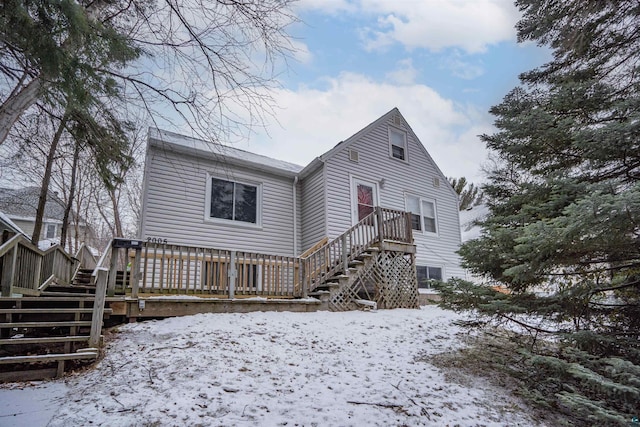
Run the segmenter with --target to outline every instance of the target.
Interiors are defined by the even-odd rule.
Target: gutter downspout
[[[297,174],[294,178],[292,187],[293,199],[293,252],[294,256],[297,256],[297,193],[296,188],[299,178]]]

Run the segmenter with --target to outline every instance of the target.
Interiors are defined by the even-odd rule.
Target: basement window
[[[425,266],[416,266],[416,270],[418,283],[418,287],[426,289],[431,288],[431,281],[443,281],[443,272],[441,267]]]

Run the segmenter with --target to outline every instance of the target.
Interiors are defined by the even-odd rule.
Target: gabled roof
[[[219,144],[211,143],[203,140],[182,135],[175,133],[154,128],[149,128],[149,141],[151,145],[193,155],[202,155],[216,159],[222,158],[229,163],[254,168],[283,176],[292,177],[298,176],[302,179],[315,170],[339,152],[347,148],[376,127],[386,122],[394,115],[399,115],[406,127],[429,160],[434,166],[437,172],[456,197],[457,195],[447,179],[402,115],[397,107],[395,107],[347,139],[336,144],[332,149],[317,157],[304,167],[299,165]]]
[[[10,218],[35,219],[40,193],[40,187],[26,187],[18,189],[0,188],[0,211],[4,212]],[[49,193],[45,206],[44,218],[58,220],[62,220],[64,216],[64,203],[54,194]]]
[[[260,170],[283,176],[294,177],[304,168],[299,165],[223,145],[211,143],[203,140],[182,135],[154,128],[149,128],[149,141],[151,145],[162,148],[193,155],[198,155],[217,159],[222,158],[229,163]]]
[[[387,122],[391,117],[395,115],[399,116],[407,129],[411,134],[413,138],[434,167],[442,180],[452,193],[457,199],[458,196],[446,177],[437,165],[397,107],[395,107],[347,139],[339,143],[330,150],[315,159],[300,172],[300,177],[303,178],[329,159],[338,153],[346,149],[362,137],[377,127]]]

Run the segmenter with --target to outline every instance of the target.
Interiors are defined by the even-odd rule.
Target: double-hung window
[[[259,224],[259,187],[256,185],[225,180],[213,177],[211,177],[210,190],[210,208],[208,213],[210,218],[234,221],[253,224]]]
[[[437,225],[436,216],[435,201],[429,200],[414,196],[408,195],[406,197],[406,210],[411,213],[411,221],[413,230],[432,233],[437,233]]]
[[[406,133],[397,129],[389,127],[389,131],[390,153],[391,157],[401,160],[406,161],[407,159],[407,142]]]

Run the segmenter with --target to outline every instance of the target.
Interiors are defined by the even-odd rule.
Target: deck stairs
[[[305,270],[310,277],[309,296],[315,297],[327,303],[328,309],[334,311],[345,311],[357,309],[371,310],[377,308],[414,308],[418,306],[418,297],[415,270],[415,252],[410,225],[410,219],[404,214],[376,208],[375,212],[365,218],[337,238],[323,245],[306,258]]]
[[[34,380],[61,376],[66,368],[80,366],[83,362],[95,360],[98,356],[98,348],[89,348],[89,335],[92,319],[94,296],[89,294],[76,294],[71,296],[66,292],[60,292],[61,296],[15,297],[0,297],[0,381]],[[112,311],[106,307],[103,314],[107,319]],[[49,290],[50,295],[56,293]]]

